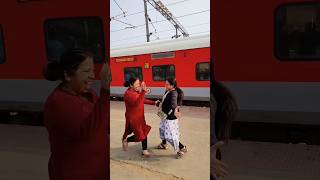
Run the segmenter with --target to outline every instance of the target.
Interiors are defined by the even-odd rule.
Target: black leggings
[[[179,148],[180,150],[184,148],[185,147],[180,141],[179,143]],[[162,140],[162,144],[166,145],[164,144],[166,144],[166,140]]]
[[[142,144],[142,148],[143,150],[147,150],[147,137],[140,143]],[[127,142],[135,142],[135,136],[133,135],[127,138]]]

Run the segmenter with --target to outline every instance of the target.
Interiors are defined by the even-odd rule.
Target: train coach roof
[[[113,57],[117,57],[135,55],[146,54],[164,52],[180,50],[191,49],[197,48],[210,47],[210,35],[202,35],[204,36],[199,36],[183,38],[179,39],[162,41],[157,41],[140,44],[127,47],[111,49],[110,56]]]

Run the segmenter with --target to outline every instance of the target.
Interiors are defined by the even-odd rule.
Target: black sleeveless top
[[[170,120],[174,120],[178,118],[174,115],[175,108],[177,107],[177,102],[178,94],[176,90],[173,90],[168,93],[163,101],[162,107],[162,111],[168,115],[167,119]],[[171,112],[169,115],[170,110]]]

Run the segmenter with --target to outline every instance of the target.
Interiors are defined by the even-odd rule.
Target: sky
[[[111,20],[110,25],[110,43],[111,49],[116,48],[130,46],[136,44],[141,44],[147,42],[143,0],[110,0],[110,17],[113,17],[117,20]],[[162,3],[166,5],[169,10],[178,20],[187,31],[190,37],[193,36],[197,36],[206,34],[210,34],[210,0],[161,0]],[[152,23],[149,22],[149,30],[152,34],[149,41],[153,42],[159,40],[171,40],[175,33],[175,27],[168,21],[147,2],[148,14]],[[124,18],[123,14],[127,15]]]

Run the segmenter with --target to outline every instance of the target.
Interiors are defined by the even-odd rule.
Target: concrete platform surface
[[[181,138],[181,142],[186,145],[189,151],[182,159],[176,159],[172,146],[167,150],[158,150],[154,148],[160,143],[159,134],[159,126],[160,120],[155,113],[157,109],[155,106],[145,105],[145,113],[147,124],[151,125],[152,129],[148,137],[148,145],[149,149],[155,156],[148,158],[141,157],[141,143],[129,143],[129,150],[125,152],[122,149],[122,145],[121,140],[125,125],[125,116],[124,118],[125,108],[123,102],[111,102],[111,134],[110,138],[111,156],[111,179],[116,180],[135,179],[139,180],[166,179],[177,179],[204,180],[209,179],[209,174],[210,170],[209,166],[210,160],[209,158],[210,154],[209,144],[210,145],[209,137],[210,133],[210,123],[209,119],[210,115],[210,109],[206,107],[195,107],[187,106],[183,107],[183,117],[180,122]]]

